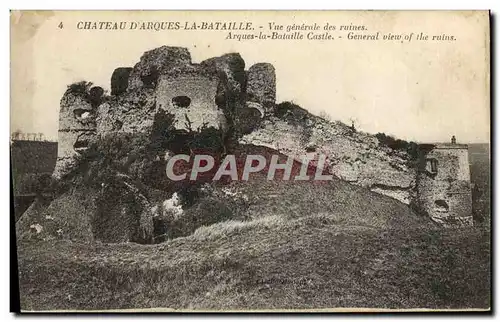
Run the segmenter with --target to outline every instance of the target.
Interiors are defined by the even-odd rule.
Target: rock
[[[259,63],[250,67],[247,74],[247,101],[260,103],[268,113],[272,112],[276,102],[276,77],[274,65],[267,63]]]
[[[218,57],[214,57],[201,62],[200,67],[210,72],[216,72],[219,77],[232,93],[235,95],[242,93],[243,87],[245,80],[245,63],[242,57],[237,53],[230,53]]]
[[[260,118],[262,118],[264,117],[266,112],[262,104],[254,102],[248,101],[245,104],[245,108],[252,109],[257,109],[260,114]]]
[[[67,91],[63,96],[60,102],[60,110],[59,119],[60,131],[89,130],[95,130],[95,125],[94,119],[95,117],[95,110],[85,93],[76,93]]]
[[[191,56],[187,48],[181,47],[175,47],[164,46],[145,52],[138,63],[133,68],[130,74],[127,91],[132,91],[143,88],[155,88],[160,75],[166,74],[177,68],[181,68],[181,69],[187,65],[191,65]]]
[[[43,231],[43,226],[42,226],[39,224],[32,224],[30,227],[30,229],[34,232],[32,233],[39,234]]]

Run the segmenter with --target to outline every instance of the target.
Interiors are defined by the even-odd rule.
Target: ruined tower
[[[243,58],[238,53],[230,53],[217,57],[210,58],[199,63],[193,63],[188,49],[183,47],[162,46],[145,52],[133,67],[118,67],[111,76],[111,95],[104,95],[103,90],[98,87],[89,88],[91,83],[82,82],[70,85],[61,100],[59,119],[59,138],[58,157],[54,177],[60,177],[72,168],[76,156],[88,147],[91,140],[111,134],[121,133],[149,135],[154,132],[155,116],[166,114],[172,129],[181,132],[186,130],[199,131],[205,128],[213,128],[221,131],[224,136],[228,132],[235,137],[238,129],[251,123],[258,123],[265,114],[273,109],[275,104],[276,80],[274,68],[271,64],[259,63],[246,70]]]
[[[465,144],[458,144],[453,136],[451,143],[431,144],[425,144],[420,146],[422,153],[420,159],[420,163],[417,181],[417,201],[422,210],[426,211],[431,217],[435,221],[447,226],[464,226],[473,225],[472,208],[472,199],[468,153],[468,146]]]

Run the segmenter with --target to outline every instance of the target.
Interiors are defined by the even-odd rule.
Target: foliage
[[[207,197],[199,200],[191,207],[186,210],[183,215],[177,218],[173,216],[168,216],[163,220],[166,227],[166,237],[169,239],[191,235],[197,228],[204,226],[208,226],[213,224],[231,219],[233,216],[230,206],[224,201],[213,198]]]
[[[15,131],[11,133],[11,139],[14,140],[20,139],[22,134],[24,133],[19,129],[16,129]]]
[[[199,227],[208,227],[214,224],[236,219],[244,219],[243,213],[248,207],[247,200],[240,195],[224,193],[222,189],[215,189],[213,185],[194,183],[177,191],[180,202],[179,206],[163,208],[161,216],[155,217],[155,243],[161,242],[170,239],[192,235]]]
[[[52,194],[57,183],[50,173],[41,173],[36,176],[36,181],[35,181],[33,186],[33,190],[37,195],[48,194]]]
[[[192,122],[186,114],[185,117],[185,122],[187,130],[176,130],[174,126],[174,116],[162,110],[155,114],[153,125],[153,130],[150,139],[152,148],[163,151],[168,150],[177,154],[181,153],[185,154],[189,154],[193,151],[198,150],[203,150],[215,152],[220,152],[225,150],[225,136],[222,130],[211,127],[206,123],[195,129],[192,128]]]
[[[68,85],[67,88],[67,92],[69,92],[77,94],[85,94],[85,95],[89,94],[90,90],[94,83],[86,81],[81,81]]]
[[[323,110],[323,112],[322,110],[319,114],[319,118],[320,117],[325,120],[327,121],[331,121],[331,115],[327,113],[327,112]]]
[[[491,164],[490,166],[491,157],[489,144],[469,144],[469,158],[470,164],[471,182],[473,183],[472,194],[473,214],[475,223],[486,227],[490,227],[491,205]]]

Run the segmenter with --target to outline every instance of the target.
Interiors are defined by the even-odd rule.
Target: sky
[[[489,142],[490,131],[489,98],[489,42],[487,14],[466,12],[296,12],[130,12],[54,12],[13,13],[11,19],[11,131],[19,129],[25,132],[42,132],[48,138],[57,139],[59,101],[68,84],[85,79],[109,90],[111,73],[116,67],[135,66],[143,52],[164,45],[188,47],[194,63],[230,52],[240,52],[248,67],[257,62],[269,62],[275,66],[277,77],[277,102],[292,101],[315,114],[327,113],[331,119],[350,124],[352,119],[359,130],[371,133],[383,132],[404,139],[419,142],[446,142],[455,134],[458,142],[469,143]],[[266,31],[269,22],[286,25],[297,24],[363,25],[368,29],[364,34],[412,34],[412,42],[347,40],[347,33],[331,32],[344,38],[327,41],[297,40],[260,40],[248,41],[225,40],[226,32],[212,31],[78,30],[76,26],[79,21],[182,21],[249,21]],[[455,41],[418,41],[415,36],[421,33],[432,35],[454,35]]]

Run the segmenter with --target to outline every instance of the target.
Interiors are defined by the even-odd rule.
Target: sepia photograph
[[[491,312],[491,282],[490,11],[25,11],[10,12],[10,133],[11,243],[16,251],[16,287],[22,312]]]

